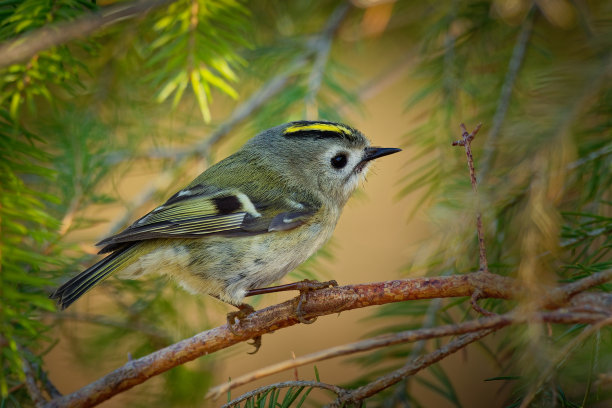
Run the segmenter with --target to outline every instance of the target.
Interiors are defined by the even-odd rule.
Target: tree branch
[[[221,408],[228,408],[238,404],[243,401],[269,390],[292,387],[304,387],[319,388],[331,391],[338,395],[342,395],[346,393],[345,389],[333,385],[320,382],[310,381],[288,381],[286,382],[282,382],[261,387],[244,394],[238,398],[227,403]]]
[[[522,26],[511,56],[506,74],[497,105],[497,108],[493,118],[492,128],[484,148],[483,157],[481,161],[480,180],[484,180],[488,175],[489,170],[492,165],[497,147],[497,141],[501,127],[506,115],[509,106],[513,88],[516,77],[522,65],[525,53],[531,34],[536,13],[539,13],[535,4],[528,13]]]
[[[514,324],[542,322],[565,323],[584,323],[600,321],[602,316],[596,313],[545,312],[529,316],[525,314],[510,313],[461,323],[405,331],[397,333],[385,334],[364,340],[338,346],[281,362],[247,374],[213,388],[207,393],[206,398],[216,399],[228,391],[256,380],[284,371],[301,366],[333,358],[349,355],[398,344],[407,343],[452,335],[456,335],[479,331],[486,329],[493,329],[497,330],[506,326]],[[413,359],[419,356],[415,355]]]
[[[73,393],[50,401],[45,407],[77,407],[92,406],[166,371],[203,355],[217,351],[264,334],[297,324],[299,319],[295,312],[298,298],[257,311],[240,322],[237,335],[225,325],[203,332],[136,360],[131,361],[105,376]],[[439,277],[426,277],[328,288],[309,293],[301,309],[303,318],[309,319],[353,309],[408,300],[454,297],[470,297],[477,289],[485,297],[507,299],[520,297],[522,291],[518,282],[512,279],[489,273],[476,272],[470,274]],[[599,279],[612,279],[612,269],[591,275],[592,280]],[[585,294],[576,294],[572,300],[573,304],[580,304],[579,299]],[[551,288],[543,288],[543,293],[551,293]],[[543,301],[542,305],[545,307],[551,302]]]
[[[434,351],[418,358],[410,362],[403,367],[397,370],[385,375],[366,385],[358,388],[338,398],[328,407],[342,407],[348,402],[353,402],[360,401],[373,395],[391,386],[406,377],[412,375],[463,348],[471,343],[480,339],[495,331],[495,329],[486,329],[473,333],[465,334]]]
[[[40,52],[76,39],[86,37],[101,29],[127,19],[134,18],[145,14],[154,9],[170,4],[176,0],[140,0],[103,8],[97,11],[86,14],[73,21],[57,23],[51,26],[44,27],[15,39],[0,44],[0,54],[3,58],[0,62],[0,68],[15,64],[33,56]]]

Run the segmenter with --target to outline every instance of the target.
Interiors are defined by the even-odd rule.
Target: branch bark
[[[75,20],[68,22],[63,22],[36,30],[20,37],[0,44],[0,54],[2,58],[0,62],[0,68],[24,61],[40,52],[73,40],[86,37],[101,29],[117,23],[124,20],[141,16],[152,10],[172,3],[177,0],[141,0],[103,8],[98,11],[86,14]]]

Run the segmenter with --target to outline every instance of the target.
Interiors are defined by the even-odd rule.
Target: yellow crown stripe
[[[325,123],[316,123],[318,124],[300,125],[294,125],[289,127],[285,129],[284,134],[287,135],[293,133],[305,131],[330,131],[347,135],[351,135],[351,130],[343,126]]]

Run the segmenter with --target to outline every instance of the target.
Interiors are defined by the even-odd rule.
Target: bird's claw
[[[228,329],[235,335],[239,335],[237,330],[238,322],[242,320],[256,310],[253,307],[247,304],[242,304],[237,306],[239,310],[234,312],[228,313],[227,317],[227,321]],[[247,343],[254,346],[255,350],[251,352],[248,352],[248,354],[253,354],[257,353],[262,344],[261,337],[262,336],[258,336],[254,338],[253,337],[252,342]]]
[[[307,280],[307,279],[297,283],[297,288],[300,292],[297,305],[295,310],[296,316],[299,321],[304,324],[310,324],[314,323],[317,319],[316,317],[309,319],[305,318],[302,309],[304,303],[309,292],[318,290],[325,289],[331,286],[332,287],[338,286],[338,283],[334,280],[323,282],[312,280]]]

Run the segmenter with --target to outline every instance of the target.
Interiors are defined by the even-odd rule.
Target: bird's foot
[[[227,317],[227,321],[228,329],[235,335],[239,335],[237,329],[239,325],[239,322],[245,318],[256,311],[252,306],[244,303],[237,306],[239,310],[234,312],[228,313]],[[256,354],[260,347],[262,343],[261,336],[254,337],[248,344],[253,345],[256,349],[248,354]]]
[[[334,280],[323,282],[312,280],[307,279],[302,281],[294,283],[296,285],[295,289],[300,291],[300,296],[299,294],[297,305],[295,310],[296,316],[301,323],[306,324],[311,324],[315,322],[317,318],[316,317],[309,319],[305,318],[302,309],[303,305],[306,300],[308,292],[324,289],[326,288],[338,286],[338,283]]]

